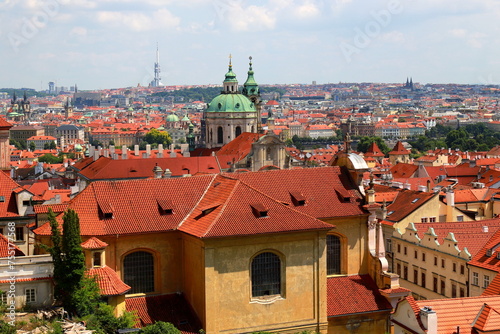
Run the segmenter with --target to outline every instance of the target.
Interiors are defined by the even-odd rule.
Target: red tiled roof
[[[99,287],[101,295],[106,296],[110,296],[121,295],[125,293],[131,289],[131,287],[123,282],[118,275],[114,270],[107,266],[97,267],[92,268],[87,271],[87,275],[90,277],[94,277]]]
[[[418,165],[409,164],[405,163],[398,163],[391,168],[390,171],[393,176],[393,178],[411,178],[419,168]]]
[[[37,277],[21,278],[17,278],[17,276],[15,282],[28,282],[44,280],[51,280],[54,278],[50,277],[46,276],[47,277]],[[0,280],[0,284],[10,283],[11,281],[10,279],[6,279],[4,280]]]
[[[108,244],[95,237],[92,237],[90,238],[81,244],[81,247],[84,249],[102,249],[108,246]]]
[[[391,204],[387,206],[387,215],[386,220],[397,222],[403,219],[418,208],[426,203],[435,196],[439,196],[437,194],[426,192],[422,192],[410,190],[403,189],[399,193],[395,200]]]
[[[373,279],[368,275],[355,275],[353,276],[333,277],[327,278],[327,316],[331,317],[349,315],[351,314],[384,311],[388,312],[392,311],[392,307],[388,300],[382,295]]]
[[[8,122],[2,117],[0,117],[0,128],[4,128],[5,130],[5,128],[10,129],[13,125]]]
[[[189,157],[163,158],[154,158],[115,160],[105,157],[101,157],[95,162],[80,170],[79,174],[85,178],[91,180],[122,179],[150,178],[154,176],[153,172],[153,168],[157,165],[164,170],[168,168],[172,172],[172,176],[181,176],[186,174],[207,173],[219,173],[220,169],[215,157],[211,156],[204,156],[202,157]]]
[[[23,256],[25,255],[16,245],[12,244],[9,247],[9,242],[7,237],[6,237],[2,234],[0,234],[0,258],[4,258],[12,255],[17,256]],[[3,232],[7,234],[7,231]],[[12,251],[14,251],[14,254],[12,254]]]
[[[200,329],[202,329],[200,321],[182,294],[170,294],[164,295],[144,297],[128,298],[125,300],[126,310],[130,312],[135,311],[138,317],[138,322],[135,327],[142,327],[159,321],[170,322],[184,334],[198,334]]]
[[[394,147],[389,153],[389,155],[409,155],[410,153],[410,151],[406,149],[403,145],[401,141],[398,141]]]
[[[497,313],[500,308],[500,296],[486,296],[459,298],[440,299],[430,300],[421,300],[415,301],[419,308],[427,307],[431,307],[433,311],[437,314],[438,333],[451,333],[459,331],[462,333],[472,333],[471,329],[474,328],[481,330],[483,328],[489,331],[496,331],[500,330],[500,319],[497,314],[493,315],[489,312],[484,313],[484,304]],[[478,327],[475,327],[476,323]]]
[[[363,155],[366,157],[383,157],[385,156],[380,149],[376,143],[377,142],[372,142],[366,153]]]
[[[4,196],[4,201],[0,203],[0,217],[15,217],[19,216],[17,209],[17,204],[15,195],[13,190],[19,189],[19,192],[22,192],[24,189],[7,175],[4,173],[0,173],[0,196]]]
[[[48,213],[49,208],[51,208],[54,213],[61,213],[65,211],[68,207],[68,203],[64,203],[62,204],[58,204],[38,205],[34,205],[34,210],[36,214]]]
[[[492,252],[491,256],[487,256],[488,250],[491,250],[496,246],[500,244],[500,229],[497,229],[494,234],[473,257],[468,264],[474,266],[498,272],[500,272],[500,261],[497,257],[497,254],[500,250],[500,249],[495,249],[495,252]]]
[[[255,173],[241,173],[223,174],[229,177],[241,180],[246,184],[255,189],[282,203],[288,203],[296,210],[300,211],[316,218],[340,217],[345,216],[354,216],[367,213],[361,207],[361,196],[359,191],[346,174],[342,172],[340,167],[317,167],[313,168],[278,170],[272,170]],[[290,194],[294,192],[300,192],[306,199],[306,203],[302,206],[294,206]],[[338,189],[343,189],[342,191],[350,195],[350,200],[346,202],[341,201],[336,191]]]
[[[215,175],[202,175],[190,177],[161,179],[128,180],[124,181],[105,181],[93,182],[72,200],[68,207],[78,212],[82,236],[99,236],[106,235],[169,231],[175,229],[178,225],[191,211],[202,197]],[[171,214],[166,214],[159,209],[157,198],[167,198],[175,205]],[[46,223],[33,231],[37,234],[44,235],[51,235],[50,225]],[[114,209],[110,217],[105,217],[99,207],[111,205]]]
[[[180,226],[179,230],[201,238],[222,237],[240,235],[252,235],[270,233],[325,229],[330,229],[334,227],[296,210],[292,206],[288,206],[252,188],[241,181],[222,176],[217,176],[214,181],[196,207]],[[209,209],[210,213],[204,213]]]
[[[425,223],[413,223],[418,232],[420,239],[431,227],[438,238],[438,243],[443,244],[443,239],[447,237],[450,232],[454,233],[455,238],[458,242],[458,247],[462,249],[466,247],[473,258],[500,227],[500,218],[495,218],[493,219],[487,219],[479,221],[459,222],[447,222]],[[488,228],[488,232],[483,231],[486,225]]]

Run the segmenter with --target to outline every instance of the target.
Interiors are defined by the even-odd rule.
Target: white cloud
[[[293,8],[293,13],[296,18],[301,20],[314,18],[320,15],[320,11],[317,5],[314,3],[310,1],[306,1],[306,2]]]
[[[274,28],[276,24],[276,17],[274,13],[266,8],[252,5],[245,8],[238,6],[230,7],[227,11],[225,15],[232,29],[242,32],[245,31],[255,31],[270,30]]]
[[[155,12],[153,15],[149,16],[143,13],[135,12],[102,11],[97,12],[96,16],[98,21],[104,24],[107,24],[116,27],[123,27],[135,31],[148,31],[160,28],[170,28],[177,27],[180,23],[180,19],[172,14],[167,9],[163,8]]]
[[[71,35],[82,36],[86,36],[87,34],[87,29],[83,27],[74,27],[70,32]]]

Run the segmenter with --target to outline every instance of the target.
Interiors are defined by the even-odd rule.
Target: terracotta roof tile
[[[101,295],[108,296],[122,295],[132,288],[126,284],[120,279],[118,275],[114,270],[107,266],[88,269],[87,274],[91,277],[95,277],[96,281],[99,286],[100,291]]]
[[[170,322],[184,334],[198,334],[202,327],[200,322],[193,310],[182,294],[171,294],[169,295],[164,295],[144,297],[128,298],[125,301],[127,311],[136,311],[138,318],[138,322],[135,327],[142,327],[158,321]]]
[[[368,275],[355,275],[354,276],[332,277],[327,279],[327,317],[341,316],[351,314],[384,311],[391,312],[392,306],[385,297],[383,297],[373,279]]]
[[[401,141],[398,141],[394,147],[389,153],[389,155],[409,155],[410,153],[410,151],[406,149],[403,145]]]
[[[9,246],[9,242],[7,237],[6,237],[2,234],[0,234],[0,258],[8,257],[10,255],[18,256],[22,256],[26,255],[14,244],[11,244],[11,246]],[[12,254],[12,251],[14,251],[14,254]],[[6,232],[3,233],[7,233],[7,230]]]
[[[403,219],[410,214],[433,198],[438,195],[433,193],[416,191],[403,189],[399,193],[395,200],[391,204],[387,206],[387,215],[386,220],[397,222]]]
[[[90,238],[81,244],[81,247],[84,249],[102,249],[108,246],[108,244],[95,237],[92,237]]]
[[[438,333],[451,333],[455,332],[459,329],[461,333],[470,333],[474,325],[477,321],[478,329],[485,328],[490,331],[496,331],[500,330],[500,321],[497,310],[500,310],[500,296],[485,296],[461,298],[456,298],[429,300],[421,300],[415,301],[419,308],[430,307],[435,311],[437,315]],[[488,310],[495,310],[495,314],[492,315]],[[488,307],[485,312],[484,307],[485,303]]]

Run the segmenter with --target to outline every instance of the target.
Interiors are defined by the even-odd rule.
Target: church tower
[[[223,82],[223,91],[209,103],[204,114],[205,127],[205,140],[207,148],[222,147],[244,132],[257,133],[258,113],[256,105],[250,98],[245,95],[240,93],[237,79],[235,74],[232,69],[231,56],[230,58],[228,71]],[[251,96],[258,96],[258,88],[257,84],[247,80],[248,84],[247,89],[254,89]]]
[[[65,118],[68,119],[73,116],[73,107],[71,103],[69,102],[69,98],[67,98],[66,101],[64,108],[65,114]]]
[[[254,72],[252,68],[252,58],[250,55],[249,60],[250,60],[249,65],[249,70],[247,74],[247,79],[244,85],[243,91],[243,95],[247,96],[254,104],[257,110],[257,132],[262,134],[262,127],[261,106],[261,102],[259,86],[258,85],[254,78]]]

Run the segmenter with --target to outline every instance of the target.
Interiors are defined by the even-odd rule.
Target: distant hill
[[[196,87],[194,88],[180,89],[180,90],[165,92],[160,92],[152,94],[151,96],[168,97],[174,97],[175,101],[179,101],[181,96],[184,102],[201,101],[208,103],[209,102],[222,91],[222,87]],[[282,89],[273,87],[264,87],[260,86],[261,94],[264,93],[277,92],[281,96],[286,92]]]

